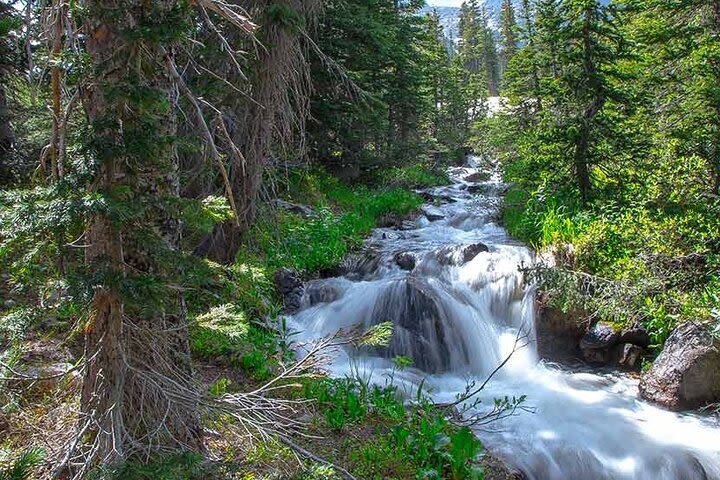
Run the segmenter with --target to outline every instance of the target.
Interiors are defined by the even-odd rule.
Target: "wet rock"
[[[621,332],[619,340],[620,343],[631,344],[646,348],[650,345],[650,337],[647,330],[640,322],[636,322],[633,326],[625,329]]]
[[[438,208],[430,205],[426,205],[421,207],[421,211],[426,217],[429,221],[436,221],[441,220],[445,218],[445,214]]]
[[[357,254],[350,255],[345,258],[341,266],[341,271],[343,275],[352,280],[364,280],[374,278],[380,264],[380,258],[379,253],[371,249],[367,249]]]
[[[408,222],[412,223],[414,228],[413,220],[418,216],[418,212],[409,212],[411,213],[400,215],[402,214],[395,214],[393,213],[387,214],[380,218],[377,224],[379,228],[397,228],[401,229],[404,223]]]
[[[481,253],[490,251],[487,245],[478,242],[473,244],[444,247],[440,249],[436,252],[436,258],[441,265],[450,265],[461,266],[469,262]]]
[[[416,258],[414,254],[410,252],[399,252],[394,256],[394,260],[397,265],[404,270],[411,271],[415,268],[417,262]]]
[[[302,305],[302,300],[304,293],[304,283],[298,272],[292,269],[282,268],[275,272],[274,278],[274,282],[277,289],[282,295],[286,313],[292,314],[298,311]]]
[[[537,300],[536,330],[538,354],[541,358],[557,362],[574,361],[582,356],[579,346],[580,341],[586,333],[587,324],[585,312],[577,311],[564,312],[558,308],[550,306],[546,294],[540,293]]]
[[[591,327],[582,338],[580,341],[580,348],[583,357],[587,362],[597,364],[617,364],[622,352],[615,348],[619,342],[620,336],[611,325],[600,322]]]
[[[645,354],[645,349],[637,345],[629,343],[623,343],[615,347],[617,350],[617,364],[628,369],[636,369],[640,367],[642,363],[642,360]]]
[[[315,216],[315,211],[311,207],[304,205],[297,204],[280,199],[275,199],[270,202],[272,206],[276,208],[285,210],[292,213],[302,216],[304,218],[310,218]]]
[[[492,189],[492,187],[488,185],[482,184],[475,184],[467,186],[467,191],[472,194],[479,195],[485,195],[489,193]]]
[[[642,376],[640,384],[640,395],[646,399],[671,409],[680,410],[697,408],[720,401],[720,340],[713,336],[709,324],[689,322],[679,326],[671,335],[666,342],[662,352],[648,372]]]
[[[474,172],[464,177],[463,180],[467,182],[481,182],[486,181],[490,178],[490,174],[485,172]]]
[[[305,289],[305,302],[308,307],[317,305],[321,303],[331,303],[339,299],[343,295],[343,290],[338,285],[330,283],[326,281],[322,281],[318,282],[310,282]]]
[[[392,320],[395,328],[390,344],[386,347],[378,347],[371,350],[388,358],[406,356],[413,359],[413,366],[429,373],[446,372],[470,363],[464,339],[460,337],[460,329],[456,327],[454,320],[445,309],[435,288],[425,280],[411,276],[390,285],[378,298],[371,316],[371,324],[376,324]]]
[[[619,343],[620,336],[611,325],[602,322],[598,322],[584,335],[580,342],[581,349],[586,350],[591,350],[608,349],[613,347]]]
[[[416,222],[407,220],[402,222],[399,228],[399,230],[407,231],[416,229],[417,227]]]
[[[489,252],[489,249],[487,245],[478,242],[473,244],[463,246],[461,250],[462,258],[464,263],[468,263],[481,253]]]

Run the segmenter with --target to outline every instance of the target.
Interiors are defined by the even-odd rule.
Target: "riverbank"
[[[378,229],[367,244],[366,255],[371,259],[345,277],[316,280],[308,288],[328,293],[316,301],[310,298],[289,322],[303,340],[320,337],[350,325],[372,326],[390,317],[398,330],[387,348],[342,355],[330,367],[334,375],[370,377],[379,383],[390,376],[409,393],[424,388],[436,404],[453,403],[471,385],[484,387],[459,403],[466,418],[487,420],[490,424],[473,428],[486,446],[531,479],[598,478],[617,479],[661,479],[694,478],[699,468],[711,477],[719,473],[720,459],[718,429],[711,419],[671,413],[637,400],[637,381],[622,375],[607,375],[601,372],[568,370],[539,360],[534,347],[534,289],[526,288],[519,267],[531,265],[532,254],[497,225],[504,187],[498,173],[487,181],[477,182],[479,172],[469,168],[454,170],[452,185],[429,190],[427,196],[437,201],[422,208],[424,214],[408,230]],[[415,360],[399,373],[392,359],[401,352]],[[493,405],[504,413],[492,416]],[[492,381],[482,384],[489,375]]]
[[[301,282],[335,272],[343,259],[360,246],[375,226],[400,228],[418,217],[423,198],[412,190],[446,183],[448,178],[421,165],[386,172],[374,188],[348,187],[320,170],[296,172],[279,189],[281,196],[265,207],[247,238],[245,247],[235,263],[226,267],[206,261],[196,271],[201,288],[186,292],[190,326],[190,344],[203,391],[218,399],[259,389],[295,362],[292,337],[281,321],[282,299],[273,282],[279,269],[292,269]],[[300,386],[296,380],[282,379],[271,397],[292,403],[293,415],[305,426],[284,436],[257,437],[238,435],[239,422],[216,412],[204,420],[209,435],[208,448],[218,460],[209,462],[194,454],[157,458],[146,464],[128,463],[103,470],[105,478],[131,479],[268,478],[413,478],[421,472],[465,478],[507,478],[503,466],[490,456],[477,457],[483,448],[471,434],[446,419],[445,412],[426,403],[407,409],[394,384],[378,389],[361,379],[330,380],[318,372],[303,372]],[[8,433],[1,446],[4,452],[25,452],[25,470],[29,473],[37,462],[45,473],[42,458],[54,457],[74,428],[69,419],[79,396],[79,379],[71,373],[19,392],[12,388],[0,392],[14,407],[0,415],[3,431]],[[18,355],[13,360],[15,368],[26,373],[29,364],[40,375],[63,374],[81,353],[75,342],[64,342],[75,314],[67,308],[61,316],[27,324],[12,341]],[[52,343],[52,356],[43,346]],[[267,424],[262,429],[273,431]]]

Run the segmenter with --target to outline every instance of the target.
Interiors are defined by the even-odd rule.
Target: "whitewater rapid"
[[[484,182],[476,159],[471,158],[468,167],[450,169],[452,185],[431,189],[427,195],[437,200],[423,207],[424,215],[400,228],[380,228],[373,233],[360,256],[347,260],[345,276],[314,281],[307,285],[303,309],[287,320],[302,341],[323,337],[344,328],[390,321],[396,326],[392,342],[383,352],[340,353],[330,368],[335,376],[359,375],[382,386],[392,375],[394,383],[411,394],[421,385],[438,402],[451,402],[472,382],[481,383],[513,351],[517,339],[523,345],[478,396],[483,402],[466,413],[490,411],[496,398],[527,396],[523,411],[475,429],[478,436],[488,448],[530,479],[547,480],[575,479],[720,480],[720,429],[714,418],[668,412],[638,400],[636,379],[620,374],[570,370],[539,360],[535,349],[534,289],[525,285],[519,267],[533,264],[533,254],[528,248],[510,238],[498,222],[504,187],[496,170]],[[414,368],[395,372],[391,358],[400,354],[414,359]],[[399,266],[410,257],[413,263]]]

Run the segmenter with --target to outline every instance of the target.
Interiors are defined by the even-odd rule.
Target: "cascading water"
[[[360,374],[380,382],[393,367],[390,359],[400,354],[414,359],[413,368],[394,374],[394,380],[412,390],[422,383],[438,402],[451,402],[471,381],[481,382],[512,352],[518,338],[529,339],[529,346],[518,350],[478,396],[483,400],[479,408],[491,408],[496,397],[527,395],[526,405],[534,410],[498,420],[476,432],[486,445],[531,479],[626,479],[669,480],[720,479],[720,430],[713,419],[667,412],[637,399],[637,382],[623,375],[572,372],[538,360],[534,345],[534,290],[524,287],[519,266],[533,263],[532,251],[512,240],[496,222],[504,188],[496,171],[487,182],[468,182],[482,176],[471,157],[471,167],[451,169],[452,185],[428,192],[443,205],[425,205],[424,216],[400,229],[377,229],[367,243],[363,255],[348,261],[346,276],[311,282],[306,289],[303,309],[288,321],[304,340],[331,334],[342,328],[392,321],[395,328],[390,346],[352,358],[345,354],[336,359],[331,369],[335,375]]]

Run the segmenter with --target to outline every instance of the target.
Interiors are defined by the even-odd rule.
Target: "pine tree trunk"
[[[589,128],[584,125],[575,144],[574,165],[575,171],[577,178],[580,195],[583,204],[587,202],[589,198],[591,190],[591,182],[589,170],[587,162],[587,157],[589,145]]]
[[[149,231],[157,234],[159,243],[171,251],[179,247],[180,223],[160,207],[124,226],[104,212],[96,213],[88,223],[86,259],[89,271],[101,277],[95,286],[90,319],[85,330],[85,355],[87,360],[81,398],[81,430],[88,465],[115,463],[134,456],[182,450],[202,450],[202,429],[199,416],[199,391],[195,383],[190,359],[184,303],[180,294],[168,290],[161,313],[137,299],[130,302],[121,286],[134,278],[156,278],[166,269],[142,240]],[[117,196],[119,191],[131,203],[172,198],[178,195],[177,159],[171,142],[175,132],[175,90],[164,66],[172,53],[171,45],[153,42],[132,34],[139,25],[158,21],[177,5],[171,0],[148,2],[142,0],[122,1],[101,0],[87,2],[87,50],[95,71],[95,77],[83,94],[83,103],[94,132],[93,141],[100,166],[93,185],[98,194]],[[156,104],[132,95],[137,90],[158,95]],[[152,118],[155,129],[144,128]]]
[[[2,83],[2,78],[0,78],[0,180],[1,184],[9,175],[9,159],[15,140],[13,131],[10,120],[10,113],[6,95],[5,88]]]
[[[295,29],[279,20],[261,17],[267,13],[263,9],[275,6],[285,6],[302,14],[305,21],[311,22],[314,1],[294,2],[290,0],[275,0],[271,2],[253,2],[245,0],[236,0],[232,2],[257,15],[263,25],[257,35],[265,47],[257,50],[258,58],[249,70],[254,73],[250,99],[243,99],[227,112],[229,119],[228,133],[243,157],[234,154],[235,148],[226,148],[232,160],[229,171],[233,194],[237,209],[239,222],[227,222],[217,227],[196,250],[197,255],[207,255],[210,259],[222,263],[232,263],[242,245],[243,237],[254,220],[265,170],[273,160],[274,149],[281,150],[295,134],[303,134],[307,106],[303,106],[305,92],[303,82],[308,82],[308,65],[304,60],[300,37]]]

